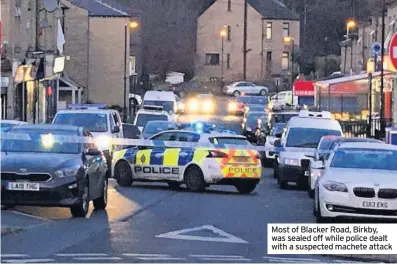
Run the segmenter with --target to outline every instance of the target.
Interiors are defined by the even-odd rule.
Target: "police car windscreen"
[[[108,132],[107,116],[106,114],[88,113],[63,113],[58,115],[52,124],[67,125],[80,126],[85,128],[91,132]]]
[[[46,153],[69,154],[76,154],[80,153],[80,143],[67,142],[63,139],[69,136],[73,136],[77,138],[78,135],[76,131],[58,130],[36,129],[11,129],[12,133],[23,135],[20,139],[12,138],[1,139],[1,147],[3,152],[23,152]]]
[[[244,138],[228,137],[213,137],[209,139],[212,144],[218,144],[235,145],[243,145],[248,146],[246,145],[251,145],[249,141],[248,140]]]
[[[397,151],[393,150],[377,149],[348,148],[344,148],[336,151],[330,165],[331,168],[356,169],[381,170],[386,170],[397,171]],[[395,175],[397,179],[397,172]]]
[[[150,121],[166,121],[168,120],[167,116],[163,115],[145,114],[139,114],[137,120],[136,124],[138,127],[142,127],[146,126],[146,124]]]
[[[329,135],[340,136],[342,135],[340,131],[336,130],[321,129],[307,128],[290,128],[288,135],[288,137],[286,143],[286,147],[312,148],[317,148],[318,145],[322,137],[325,136]]]
[[[170,101],[155,101],[145,100],[144,102],[144,106],[162,106],[164,111],[168,112],[172,111],[173,113],[174,109],[174,102]]]

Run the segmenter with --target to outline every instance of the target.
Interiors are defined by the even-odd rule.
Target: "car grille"
[[[353,191],[355,195],[355,196],[360,197],[367,198],[371,198],[375,197],[375,190],[372,188],[360,187],[356,187],[358,188],[354,188]]]
[[[16,181],[24,181],[39,182],[43,182],[48,181],[52,179],[52,177],[50,174],[46,173],[34,173],[28,174],[8,173],[1,173],[1,180]]]
[[[379,198],[388,199],[396,199],[397,197],[397,189],[380,189],[378,192],[378,196]]]
[[[306,159],[302,159],[301,162],[301,167],[305,168],[309,168],[310,164],[310,160]]]

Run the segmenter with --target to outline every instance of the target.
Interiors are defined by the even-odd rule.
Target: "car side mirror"
[[[119,133],[120,131],[120,127],[119,126],[115,126],[112,131],[112,133]]]
[[[282,140],[278,139],[274,142],[274,146],[277,147],[281,147],[281,141]]]
[[[85,155],[92,156],[99,156],[103,153],[98,149],[88,148],[90,149],[85,149],[84,152]]]

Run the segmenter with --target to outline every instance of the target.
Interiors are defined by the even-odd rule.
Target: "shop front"
[[[315,102],[319,109],[332,112],[339,119],[366,119],[369,113],[380,113],[380,72],[374,72],[371,79],[370,79],[368,74],[362,74],[338,78],[324,81],[315,82]],[[393,83],[392,72],[384,72],[385,116],[386,120],[391,118],[392,108],[391,94]]]

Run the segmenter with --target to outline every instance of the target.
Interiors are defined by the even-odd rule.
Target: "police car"
[[[52,124],[65,125],[70,125],[83,127],[89,131],[94,136],[96,144],[104,154],[107,160],[109,169],[111,166],[113,151],[119,149],[120,146],[112,145],[112,138],[124,138],[123,129],[120,115],[118,111],[113,109],[108,109],[105,104],[70,104],[67,109],[58,111],[53,120]]]
[[[113,164],[113,169],[116,180],[122,186],[129,186],[135,181],[147,181],[166,182],[172,188],[177,188],[182,184],[186,184],[187,188],[193,191],[202,191],[211,184],[228,185],[234,185],[240,193],[249,193],[254,190],[260,179],[262,167],[259,153],[254,150],[250,150],[245,147],[250,145],[247,139],[243,136],[220,131],[199,132],[186,130],[173,130],[171,131],[163,131],[151,137],[152,142],[158,142],[159,146],[142,146],[126,149],[119,151],[114,155]],[[164,147],[164,141],[177,143],[181,145],[183,142],[186,147]],[[234,149],[218,148],[211,144],[222,145],[240,145],[240,147]],[[203,147],[196,145],[201,143]]]
[[[166,111],[164,111],[162,106],[151,105],[147,105],[138,111],[134,121],[134,125],[136,125],[142,133],[142,131],[146,124],[150,121],[164,121],[175,122],[176,120],[176,116]]]

